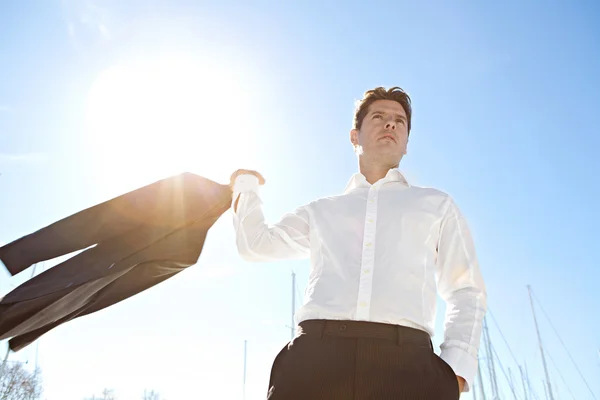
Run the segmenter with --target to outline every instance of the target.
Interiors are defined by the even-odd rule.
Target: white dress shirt
[[[435,189],[411,186],[397,169],[391,169],[384,178],[372,185],[359,173],[353,176],[343,194],[318,199],[287,214],[275,225],[266,225],[261,206],[258,179],[252,175],[238,175],[234,184],[233,201],[240,200],[233,215],[238,250],[243,259],[250,261],[269,261],[310,258],[311,265],[304,303],[295,315],[296,323],[310,319],[359,320],[401,325],[421,329],[433,336],[436,311],[436,292],[447,304],[444,333],[440,357],[451,366],[455,373],[466,380],[464,391],[468,391],[476,374],[482,321],[487,309],[485,286],[480,272],[472,238],[465,219],[449,195]]]

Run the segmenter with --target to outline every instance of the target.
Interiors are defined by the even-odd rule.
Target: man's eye
[[[381,115],[374,115],[373,118],[381,118]]]
[[[400,119],[396,120],[397,123],[403,123],[404,125],[404,120]]]

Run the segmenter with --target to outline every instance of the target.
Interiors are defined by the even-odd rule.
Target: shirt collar
[[[347,193],[355,189],[360,188],[368,188],[372,186],[366,179],[364,175],[359,172],[353,175],[345,188],[344,193]],[[393,168],[388,171],[385,177],[378,181],[382,183],[393,182],[399,182],[405,184],[406,186],[410,186],[408,182],[402,173],[397,168]]]

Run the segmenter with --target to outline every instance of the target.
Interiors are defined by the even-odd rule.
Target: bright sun
[[[164,60],[158,62],[135,65],[130,64],[111,67],[100,75],[90,90],[86,118],[89,143],[98,159],[99,177],[113,181],[120,187],[143,181],[151,181],[184,171],[193,172],[222,183],[236,168],[242,168],[254,152],[251,130],[250,89],[241,82],[241,78],[219,66],[210,66],[184,61]]]

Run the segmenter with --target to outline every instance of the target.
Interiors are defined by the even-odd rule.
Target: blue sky
[[[599,173],[597,111],[600,106],[600,28],[596,27],[600,9],[593,1],[421,2],[373,2],[307,1],[294,5],[263,1],[108,1],[2,2],[0,13],[0,242],[6,243],[89,206],[185,169],[224,183],[236,168],[257,168],[268,180],[262,191],[267,219],[274,222],[284,213],[321,196],[340,193],[357,166],[349,141],[354,101],[372,86],[401,86],[412,95],[414,114],[408,153],[400,166],[413,184],[439,188],[452,194],[471,224],[488,292],[490,309],[519,364],[527,364],[530,380],[540,400],[543,396],[541,363],[526,287],[530,283],[553,324],[537,309],[553,383],[561,399],[593,399],[552,328],[557,330],[597,398],[600,394],[599,271],[597,264]],[[303,262],[256,264],[244,263],[236,254],[231,216],[226,213],[212,230],[199,263],[173,279],[112,308],[60,327],[9,359],[34,364],[37,350],[48,400],[78,400],[113,387],[120,399],[139,398],[144,389],[158,390],[166,399],[193,398],[241,399],[244,341],[248,339],[246,399],[263,399],[272,360],[289,338],[291,271],[296,271],[299,297],[305,285],[309,266]],[[490,333],[504,370],[518,377],[518,367],[491,318]],[[0,268],[0,295],[29,278],[31,270],[12,278]],[[441,342],[444,306],[440,301],[435,345]],[[501,391],[508,399],[510,390],[497,364]]]

